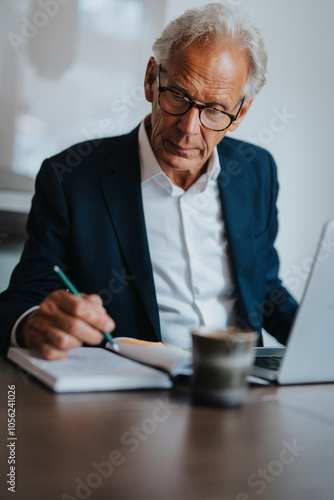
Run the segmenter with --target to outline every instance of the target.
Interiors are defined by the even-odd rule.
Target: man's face
[[[235,115],[238,110],[243,94],[243,90],[248,74],[248,62],[244,52],[229,48],[223,49],[215,44],[211,46],[203,46],[196,44],[188,47],[163,64],[160,77],[160,84],[182,94],[198,104],[210,105]],[[190,171],[194,174],[200,171],[207,161],[216,145],[222,140],[228,130],[232,131],[236,129],[249,109],[252,100],[246,100],[236,121],[226,130],[218,132],[207,129],[201,123],[199,119],[199,110],[195,108],[190,109],[186,114],[177,116],[171,115],[161,109],[158,102],[158,69],[152,57],[148,64],[145,79],[145,92],[147,100],[152,103],[150,142],[158,162],[167,175],[170,170],[177,171]]]

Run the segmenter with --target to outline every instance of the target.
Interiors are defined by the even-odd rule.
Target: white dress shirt
[[[191,346],[190,329],[195,326],[204,325],[224,327],[235,324],[236,312],[236,296],[231,274],[226,237],[217,183],[217,178],[220,171],[219,157],[215,149],[209,161],[207,171],[186,191],[172,183],[168,176],[161,169],[156,159],[147,136],[144,121],[139,127],[139,152],[141,171],[143,203],[149,248],[153,267],[153,273],[159,311],[162,338],[162,342],[186,348]]]

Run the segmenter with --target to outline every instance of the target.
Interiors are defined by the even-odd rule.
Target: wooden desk
[[[111,500],[252,500],[334,500],[334,385],[295,386],[278,388],[268,387],[254,387],[250,389],[246,406],[239,409],[223,410],[191,406],[189,394],[183,391],[150,391],[56,395],[30,377],[26,378],[12,364],[0,359],[1,392],[1,498],[20,500],[86,499]],[[4,476],[9,472],[7,440],[7,385],[16,385],[16,494],[8,492]]]

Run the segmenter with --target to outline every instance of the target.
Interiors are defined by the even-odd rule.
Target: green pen
[[[56,265],[54,268],[55,271],[63,282],[68,288],[71,293],[76,296],[82,299],[83,299],[83,297],[63,271]],[[113,338],[111,334],[110,333],[102,332],[103,334],[106,338],[113,346],[116,351],[119,351],[119,346],[115,343]]]

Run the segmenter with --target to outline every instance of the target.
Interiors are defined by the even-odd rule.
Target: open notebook
[[[158,343],[143,342],[132,339],[115,338],[120,348],[120,354],[114,353],[110,344],[108,344],[109,350],[98,348],[84,347],[70,351],[69,357],[61,360],[53,361],[43,360],[27,349],[12,347],[8,350],[7,358],[35,377],[56,392],[84,392],[152,388],[168,388],[172,387],[174,379],[180,375],[190,376],[192,372],[191,365],[191,354],[187,352],[170,348]],[[138,363],[132,359],[138,359]]]

